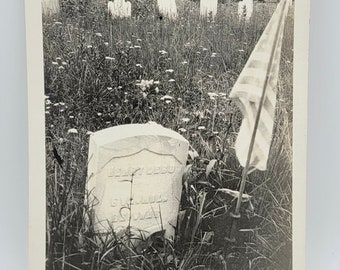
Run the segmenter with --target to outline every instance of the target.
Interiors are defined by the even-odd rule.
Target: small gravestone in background
[[[170,19],[176,19],[178,15],[176,3],[176,0],[157,0],[158,9],[160,13],[161,14],[166,17]]]
[[[151,234],[158,231],[165,230],[165,236],[169,238],[173,237],[177,219],[182,188],[182,177],[187,158],[189,142],[180,135],[157,124],[133,124],[113,127],[93,133],[90,138],[87,188],[89,205],[92,210],[92,223],[96,232],[104,234],[113,230],[117,232],[128,228],[129,224],[132,231],[137,230]]]
[[[45,15],[52,15],[59,12],[60,7],[59,4],[59,0],[42,0],[41,5],[42,3],[42,13]]]
[[[217,13],[217,9],[218,1],[216,0],[201,0],[200,3],[200,14],[202,17],[206,17],[211,15],[213,19],[215,17]]]
[[[253,0],[243,0],[238,3],[238,14],[240,19],[245,18],[247,22],[248,21],[249,21],[253,13]]]
[[[114,18],[127,18],[131,17],[131,4],[129,1],[121,0],[115,0],[113,1],[109,1],[108,4],[108,11],[110,15]]]

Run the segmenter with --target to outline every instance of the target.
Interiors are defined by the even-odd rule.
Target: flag
[[[278,79],[282,42],[285,20],[287,16],[289,5],[289,0],[281,0],[249,58],[244,68],[238,78],[230,94],[230,98],[236,99],[239,106],[243,114],[243,118],[235,145],[236,155],[241,165],[245,167],[248,157],[248,152],[252,150],[250,159],[249,166],[259,170],[266,170],[273,129],[275,112],[277,83]],[[253,135],[253,131],[257,133],[254,140],[253,149],[250,148]],[[254,131],[257,115],[260,109],[260,113],[256,131]]]

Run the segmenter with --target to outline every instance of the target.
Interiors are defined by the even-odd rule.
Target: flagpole
[[[239,194],[237,202],[234,213],[231,212],[230,215],[235,218],[232,225],[230,237],[231,241],[234,241],[234,236],[236,228],[236,224],[235,220],[241,218],[240,212],[240,208],[245,187],[247,176],[249,170],[251,157],[253,150],[258,127],[262,109],[264,103],[267,87],[269,80],[271,67],[273,63],[275,49],[277,46],[278,39],[280,31],[280,27],[278,27],[275,36],[275,43],[272,49],[268,67],[267,69],[265,82],[263,88],[258,110],[255,121],[251,139],[248,151],[246,163],[242,173],[241,186],[240,184]],[[285,1],[283,10],[280,18],[279,25],[283,22],[284,12],[287,4],[287,0],[282,0]]]

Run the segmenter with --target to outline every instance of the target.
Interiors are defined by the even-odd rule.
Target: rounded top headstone
[[[97,145],[104,145],[114,141],[120,140],[132,137],[147,136],[154,136],[169,137],[187,143],[188,141],[182,136],[178,133],[170,129],[163,127],[163,126],[153,122],[143,124],[131,124],[121,125],[104,129],[93,133],[91,139],[96,142]]]

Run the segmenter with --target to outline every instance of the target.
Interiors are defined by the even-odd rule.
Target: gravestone
[[[210,13],[213,19],[215,17],[217,13],[217,9],[218,1],[216,0],[201,0],[200,3],[200,15],[204,17],[210,16]]]
[[[176,19],[178,15],[177,11],[176,0],[157,0],[158,9],[160,13],[161,14],[166,17],[170,19]]]
[[[165,229],[165,236],[169,238],[173,237],[177,219],[182,188],[182,179],[183,171],[186,165],[189,143],[181,135],[158,124],[131,124],[113,127],[96,132],[90,136],[87,189],[88,195],[88,203],[92,211],[92,222],[96,233],[106,233],[112,229],[117,232],[126,229],[130,223],[132,231],[139,230],[150,234]]]
[[[42,13],[45,15],[52,15],[59,12],[60,7],[59,4],[59,0],[42,0],[41,5],[42,3]]]
[[[245,0],[238,2],[238,14],[240,19],[245,18],[247,22],[248,21],[249,21],[253,13],[253,0]]]
[[[113,1],[109,1],[108,4],[108,11],[110,15],[114,18],[124,18],[131,17],[131,4],[129,1],[121,0],[115,0]]]

